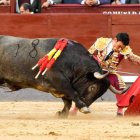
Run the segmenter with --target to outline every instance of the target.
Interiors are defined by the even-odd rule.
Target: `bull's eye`
[[[95,90],[95,86],[91,86],[91,91],[94,91]]]
[[[93,92],[95,90],[95,86],[93,85],[89,87],[89,92]]]
[[[91,87],[91,91],[95,90],[95,87]]]

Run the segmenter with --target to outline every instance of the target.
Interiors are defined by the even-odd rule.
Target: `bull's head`
[[[125,92],[127,90],[125,89],[121,91],[120,91],[116,89],[112,86],[110,84],[109,80],[106,78],[109,73],[110,72],[108,72],[104,74],[102,74],[98,72],[93,72],[95,73],[88,73],[87,75],[87,79],[91,82],[86,82],[89,83],[87,87],[86,85],[87,88],[84,91],[84,92],[81,97],[81,101],[82,100],[87,104],[85,105],[90,106],[95,100],[101,96],[106,92],[108,88],[114,93],[117,94],[121,94]]]
[[[108,72],[105,74],[101,74],[98,72],[93,72],[95,73],[90,72],[89,73],[88,72],[86,76],[87,80],[89,81],[84,84],[85,88],[84,90],[82,88],[82,91],[85,91],[82,93],[81,97],[81,101],[82,99],[84,103],[85,102],[86,105],[89,106],[98,98],[104,94],[109,87],[110,84],[107,78],[105,77],[107,76],[109,72]]]

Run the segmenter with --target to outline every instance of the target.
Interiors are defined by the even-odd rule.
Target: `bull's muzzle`
[[[90,109],[87,107],[82,107],[82,108],[78,110],[81,112],[87,114],[87,113],[91,113]]]

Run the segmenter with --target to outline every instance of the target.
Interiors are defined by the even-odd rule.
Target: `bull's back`
[[[47,39],[29,39],[16,37],[8,36],[0,36],[0,76],[1,80],[2,78],[10,81],[17,82],[23,82],[27,83],[27,81],[32,82],[30,81],[35,81],[34,78],[34,77],[38,71],[38,69],[37,69],[34,71],[31,70],[32,66],[34,66],[40,58],[44,56],[49,50],[45,49],[46,46],[44,45]]]
[[[25,83],[27,84],[41,82],[44,77],[45,76],[40,76],[36,81],[34,78],[36,74],[37,74],[39,69],[38,68],[33,71],[31,70],[34,65],[38,62],[38,60],[48,53],[55,45],[58,39],[50,38],[29,39],[25,38],[16,37],[10,36],[0,36],[0,79],[5,79],[13,82],[20,83]],[[55,63],[53,68],[51,69],[52,73],[58,73],[59,69],[65,76],[69,77],[69,73],[73,74],[74,73],[78,70],[83,71],[84,69],[84,74],[87,69],[92,69],[96,64],[89,58],[87,50],[80,44],[76,42],[72,41],[69,40],[67,46],[64,50],[64,51]]]

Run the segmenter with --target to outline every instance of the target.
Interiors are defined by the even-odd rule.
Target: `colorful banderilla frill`
[[[35,77],[36,80],[41,73],[42,73],[43,76],[49,68],[50,69],[54,63],[60,55],[63,50],[67,45],[68,40],[66,39],[61,39],[59,40],[58,40],[53,49],[47,54],[37,62],[37,63],[32,69],[33,71],[36,67],[40,67],[39,70],[39,71]]]

